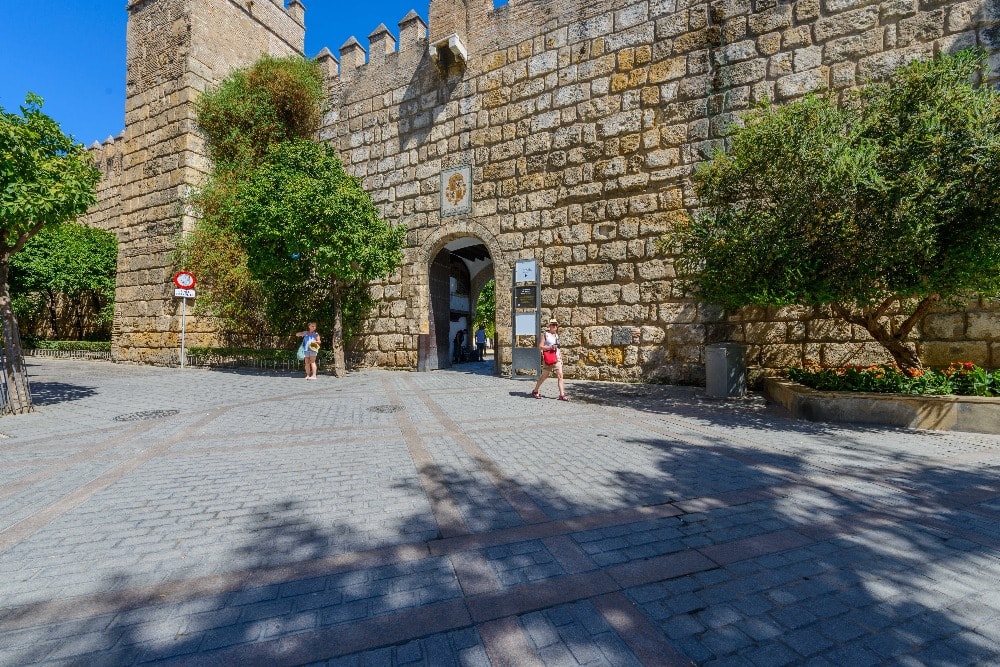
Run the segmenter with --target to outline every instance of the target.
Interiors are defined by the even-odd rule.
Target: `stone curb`
[[[765,378],[765,393],[771,400],[781,405],[795,417],[811,421],[867,424],[937,430],[995,434],[1000,432],[1000,398],[961,396],[926,396],[849,392],[830,392],[820,391],[789,381],[777,378]]]

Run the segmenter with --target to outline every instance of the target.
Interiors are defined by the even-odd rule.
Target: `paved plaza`
[[[554,380],[543,388],[546,400],[530,399],[531,382],[489,376],[486,363],[430,373],[366,371],[305,382],[301,374],[136,367],[94,362],[35,359],[29,365],[37,413],[0,418],[0,666],[27,665],[494,665],[1000,665],[1000,436],[814,424],[790,420],[757,396],[737,401],[709,401],[700,388],[570,382],[570,403],[557,401]]]

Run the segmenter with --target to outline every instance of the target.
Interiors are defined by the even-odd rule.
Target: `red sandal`
[[[560,395],[558,398],[558,400],[565,401],[569,401],[568,397],[565,395]]]
[[[542,398],[539,392],[537,391],[532,391],[531,394],[535,399],[540,399]]]

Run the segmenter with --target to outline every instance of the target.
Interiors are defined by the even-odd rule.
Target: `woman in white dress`
[[[541,398],[539,390],[544,381],[554,372],[557,379],[559,394],[559,400],[568,401],[565,391],[562,365],[561,352],[559,348],[558,321],[551,318],[548,323],[548,330],[543,333],[538,347],[542,352],[542,372],[532,392],[532,396],[537,399]]]

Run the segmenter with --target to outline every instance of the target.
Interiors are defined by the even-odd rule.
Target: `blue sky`
[[[82,143],[89,144],[120,132],[124,126],[126,0],[0,0],[0,105],[10,112],[17,112],[28,90],[45,98],[44,111],[60,123],[63,130]],[[340,46],[353,34],[367,48],[367,36],[383,22],[398,38],[398,21],[413,8],[427,21],[429,0],[381,0],[377,2],[334,0],[302,0],[306,8],[306,55],[313,56],[326,45],[336,54]]]

